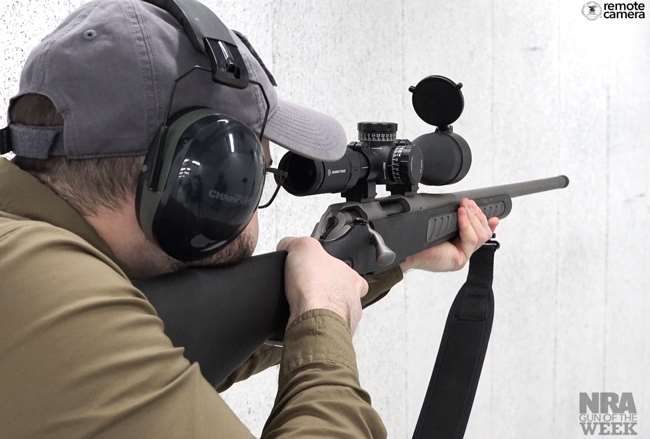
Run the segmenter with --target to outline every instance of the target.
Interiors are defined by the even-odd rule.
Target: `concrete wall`
[[[496,313],[491,343],[466,438],[514,438],[583,437],[578,422],[578,392],[632,391],[639,411],[641,438],[649,435],[650,382],[647,376],[650,354],[647,340],[650,284],[649,234],[650,84],[650,30],[648,21],[587,21],[581,14],[582,1],[483,1],[376,0],[264,1],[206,0],[229,25],[247,34],[278,79],[282,96],[335,115],[346,126],[351,140],[359,120],[391,120],[399,123],[402,136],[413,138],[429,129],[411,110],[407,88],[428,74],[444,74],[465,84],[466,112],[455,127],[473,146],[474,166],[467,179],[449,190],[564,174],[571,176],[571,189],[515,200],[513,215],[503,222],[498,233],[501,243],[495,275]],[[387,298],[366,312],[356,339],[362,379],[393,438],[411,437],[449,306],[466,273],[449,274],[411,273]],[[2,3],[0,38],[3,48],[0,82],[0,108],[16,90],[21,65],[32,46],[82,0],[8,0]],[[321,211],[338,197],[324,196],[298,200],[282,194],[274,206],[263,214],[260,252],[271,250],[282,236],[308,234]],[[223,395],[254,433],[259,434],[275,395],[277,371],[273,369],[233,388]]]

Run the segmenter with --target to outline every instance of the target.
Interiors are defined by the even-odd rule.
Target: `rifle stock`
[[[185,347],[184,354],[189,361],[198,363],[205,378],[214,386],[219,385],[261,345],[270,338],[281,339],[289,316],[289,307],[286,301],[284,285],[284,267],[286,252],[282,251],[251,257],[235,265],[219,267],[190,269],[134,283],[147,297],[164,323],[166,333],[175,346]]]

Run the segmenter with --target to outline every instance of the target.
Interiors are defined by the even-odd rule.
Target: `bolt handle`
[[[356,221],[356,224],[365,225],[372,242],[375,247],[377,264],[380,269],[391,267],[395,261],[397,257],[395,252],[386,244],[382,236],[375,230],[371,226],[369,222],[363,220],[361,221]]]

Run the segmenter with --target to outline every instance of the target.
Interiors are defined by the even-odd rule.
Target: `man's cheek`
[[[250,241],[254,249],[257,245],[259,237],[259,231],[258,212],[256,211],[243,233],[247,233],[250,238]]]

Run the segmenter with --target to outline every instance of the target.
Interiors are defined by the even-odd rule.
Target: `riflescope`
[[[348,200],[362,201],[374,197],[376,184],[384,184],[392,194],[406,194],[416,192],[419,183],[438,186],[456,183],[465,177],[471,166],[471,151],[467,142],[453,130],[450,124],[457,120],[463,112],[464,102],[461,85],[441,76],[429,76],[410,88],[414,110],[423,121],[437,127],[436,131],[420,136],[412,142],[406,139],[397,139],[397,124],[390,122],[362,122],[358,124],[359,140],[349,144],[345,154],[340,160],[328,162],[309,159],[291,152],[287,153],[280,162],[279,169],[284,172],[276,176],[276,180],[291,194],[301,196],[325,193],[341,193]]]

